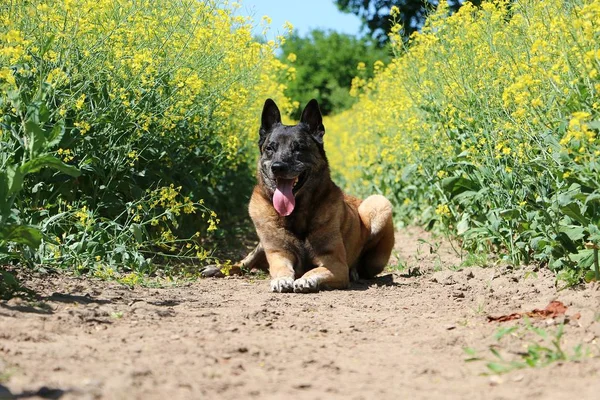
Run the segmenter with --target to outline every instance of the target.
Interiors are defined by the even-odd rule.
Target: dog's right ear
[[[269,98],[265,102],[262,113],[261,122],[261,126],[259,132],[259,148],[261,148],[268,134],[273,130],[274,126],[281,123],[281,115],[279,110],[276,104],[273,100]]]

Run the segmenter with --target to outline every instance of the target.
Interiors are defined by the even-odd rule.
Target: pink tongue
[[[295,205],[295,199],[292,191],[293,187],[294,179],[277,179],[277,187],[274,193],[273,200],[273,205],[277,212],[282,216],[287,216],[291,214],[294,209]]]

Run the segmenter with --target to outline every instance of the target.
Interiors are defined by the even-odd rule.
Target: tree
[[[387,34],[390,30],[393,23],[390,15],[390,11],[393,6],[397,6],[400,12],[398,18],[404,29],[403,34],[407,38],[414,32],[421,28],[429,12],[437,7],[439,0],[335,0],[336,4],[341,11],[354,14],[360,17],[363,21],[364,26],[368,29],[375,39],[382,45],[386,43],[388,39]],[[448,0],[447,2],[451,12],[457,11],[466,0]],[[474,5],[479,5],[482,0],[470,0]]]
[[[378,60],[388,63],[390,56],[388,51],[379,48],[373,40],[365,38],[357,38],[353,36],[332,31],[325,31],[317,29],[312,31],[305,37],[301,37],[295,32],[288,38],[282,47],[282,53],[280,57],[284,62],[292,63],[296,70],[296,79],[288,83],[286,94],[303,105],[313,98],[318,100],[323,114],[334,113],[349,108],[356,100],[348,94],[354,77],[363,73],[368,77],[372,75],[373,64]],[[357,66],[362,62],[367,66],[363,72],[357,70]]]

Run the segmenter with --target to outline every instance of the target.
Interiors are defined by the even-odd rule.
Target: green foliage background
[[[326,115],[339,112],[349,108],[357,100],[348,94],[353,80],[357,75],[367,78],[373,76],[373,66],[376,61],[388,62],[392,53],[388,50],[378,48],[373,41],[366,38],[359,39],[353,36],[332,31],[313,30],[306,37],[302,37],[295,33],[288,37],[282,47],[282,54],[279,58],[284,62],[289,62],[293,67],[291,73],[295,73],[295,79],[287,83],[286,95],[303,106],[314,97],[318,100],[322,112]],[[299,119],[302,106],[298,108],[292,117]],[[363,68],[358,68],[360,63]]]
[[[497,252],[503,260],[515,264],[536,262],[549,266],[570,284],[593,277],[594,246],[599,244],[600,210],[600,143],[597,138],[600,127],[600,51],[600,1],[484,1],[480,8],[466,3],[453,15],[442,5],[431,15],[422,31],[413,35],[409,44],[405,45],[398,24],[391,29],[390,37],[395,49],[395,59],[370,82],[356,82],[354,89],[360,100],[349,110],[324,122],[335,143],[327,149],[331,161],[350,191],[364,195],[380,191],[394,201],[397,218],[406,223],[420,222],[430,227],[435,226],[461,241],[464,248],[472,252]]]
[[[217,1],[120,1],[57,0],[51,1],[1,2],[0,19],[0,223],[0,263],[17,262],[47,267],[60,267],[104,277],[154,273],[157,268],[167,270],[180,264],[200,265],[211,261],[211,241],[221,219],[230,222],[245,214],[255,156],[256,122],[266,95],[276,98],[284,110],[290,107],[279,86],[289,68],[273,57],[277,42],[257,43],[252,37],[250,18],[234,16],[232,7]]]

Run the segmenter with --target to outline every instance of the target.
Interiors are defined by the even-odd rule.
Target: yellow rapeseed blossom
[[[436,207],[435,213],[440,216],[450,216],[450,210],[447,204],[441,204]]]
[[[349,110],[324,120],[329,139],[328,156],[338,180],[349,190],[362,195],[372,194],[374,186],[392,198],[404,199],[398,193],[413,185],[408,194],[428,207],[429,196],[439,196],[430,183],[431,176],[441,178],[464,165],[474,168],[486,168],[485,172],[500,170],[512,174],[519,173],[523,167],[547,157],[549,166],[556,165],[553,153],[561,150],[545,137],[551,134],[576,163],[585,164],[600,148],[597,138],[598,129],[591,129],[589,123],[600,120],[600,107],[595,99],[600,93],[600,52],[597,45],[600,41],[600,1],[592,0],[567,4],[559,0],[538,1],[526,0],[515,2],[500,0],[485,2],[478,8],[468,2],[449,18],[445,2],[430,17],[421,31],[413,34],[406,50],[400,35],[401,25],[395,25],[389,33],[395,53],[394,59],[386,66],[376,65],[377,75],[371,82],[358,77],[353,80],[350,94],[360,100]],[[492,173],[486,185],[501,177]],[[446,214],[446,208],[438,206],[438,213]],[[585,96],[590,100],[588,105],[581,100]],[[397,9],[391,9],[390,13],[397,16]]]

